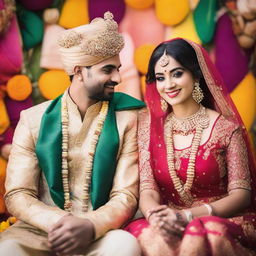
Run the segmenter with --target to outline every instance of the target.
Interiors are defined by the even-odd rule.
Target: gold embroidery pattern
[[[188,159],[190,155],[190,148],[187,148],[183,150],[176,150],[175,153],[175,168],[176,170],[180,170],[181,168],[181,158],[184,158]]]
[[[246,221],[244,221],[242,225],[241,225],[245,235],[247,237],[252,241],[253,241],[254,244],[256,244],[256,238],[255,229],[254,225],[250,222]]]
[[[210,155],[213,148],[215,148],[215,145],[217,144],[212,143],[212,137],[204,146],[205,152],[204,150],[203,157],[201,157],[205,160],[207,160]],[[213,139],[214,140],[217,138]]]
[[[158,191],[158,187],[156,183],[153,175],[153,171],[150,165],[150,152],[148,151],[150,136],[150,119],[148,111],[146,109],[142,109],[144,110],[139,111],[139,116],[138,133],[138,137],[139,159],[140,181],[140,192],[147,189]]]
[[[237,128],[233,133],[230,139],[230,141],[228,145],[227,154],[228,182],[229,180],[228,191],[229,191],[233,189],[241,188],[250,189],[250,175],[248,163],[248,157],[245,143],[242,136],[242,132],[240,128]]]
[[[70,29],[65,31],[60,34],[58,41],[59,46],[66,49],[77,46],[82,50],[84,55],[87,55],[103,57],[113,56],[119,53],[124,46],[124,40],[122,36],[118,31],[118,26],[116,22],[113,18],[113,14],[109,12],[105,12],[104,19],[100,18],[94,18],[88,26],[99,23],[99,25],[106,29],[96,30],[93,37],[92,35],[91,37],[90,30],[86,30],[86,26],[84,31],[78,32],[74,29]]]
[[[219,170],[219,174],[222,179],[226,174],[227,173],[226,166],[225,151],[220,149],[221,150],[217,150],[213,152],[215,158],[218,164]]]
[[[234,180],[236,181],[231,181],[229,184],[228,191],[229,191],[233,189],[237,189],[239,188],[244,189],[251,190],[251,189],[249,181],[245,180]]]
[[[234,128],[234,124],[227,120],[224,116],[220,116],[215,125],[213,128],[212,133],[210,138],[206,144],[204,144],[203,149],[205,150],[204,157],[205,161],[208,158],[211,153],[212,148],[216,146],[215,145],[219,143],[222,144],[219,146],[225,147],[226,141],[226,137],[230,137],[231,132]]]

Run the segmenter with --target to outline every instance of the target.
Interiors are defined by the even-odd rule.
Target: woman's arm
[[[149,211],[156,207],[160,205],[160,196],[158,192],[154,190],[148,189],[144,190],[140,193],[140,198],[139,205],[142,212],[146,219],[148,220],[148,215]]]
[[[212,214],[216,216],[223,217],[225,218],[234,216],[237,213],[249,206],[251,193],[249,190],[243,189],[235,189],[230,191],[228,196],[209,204],[212,208],[213,212]],[[205,205],[200,206],[192,208],[189,209],[194,217],[198,217],[202,216],[209,215],[209,212]]]
[[[250,187],[250,173],[248,161],[248,157],[247,148],[245,142],[243,138],[241,128],[237,126],[233,131],[230,136],[226,136],[226,161],[228,180],[228,195],[221,199],[214,202],[210,203],[213,211],[213,215],[226,218],[234,216],[245,209],[250,205],[251,196]],[[201,206],[190,209],[194,217],[209,215],[209,213],[205,205]]]

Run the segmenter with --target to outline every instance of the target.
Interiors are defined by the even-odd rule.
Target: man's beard
[[[113,90],[113,92],[105,93],[105,88],[109,86],[115,86],[119,83],[113,82],[106,82],[103,86],[99,85],[97,86],[100,87],[101,87],[101,91],[95,92],[96,91],[90,93],[89,97],[90,99],[100,101],[108,101],[112,99],[114,92]]]

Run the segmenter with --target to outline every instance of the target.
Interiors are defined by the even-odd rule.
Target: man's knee
[[[48,256],[50,255],[48,251],[45,251],[32,248],[26,246],[21,244],[18,240],[14,239],[7,239],[1,240],[0,238],[0,255],[3,256],[29,256],[33,255],[40,256]]]
[[[136,238],[129,233],[125,231],[121,230],[113,230],[108,232],[107,231],[106,235],[99,240],[96,246],[97,247],[97,253],[95,254],[90,254],[88,255],[107,256],[121,256],[119,255],[126,256],[140,256],[141,254],[141,250]]]
[[[120,252],[122,252],[122,255],[125,256],[140,256],[141,254],[141,252],[139,244],[137,240],[134,236],[127,232],[122,230],[114,230],[109,232],[111,232],[112,240],[112,244],[114,248],[115,246],[115,252],[117,252],[118,253],[114,255],[120,255]],[[113,255],[115,254],[110,254]]]
[[[9,240],[0,240],[0,248],[1,256],[8,256],[13,255],[18,256],[22,256],[26,255],[24,251],[21,247],[17,240],[11,239],[7,239]]]

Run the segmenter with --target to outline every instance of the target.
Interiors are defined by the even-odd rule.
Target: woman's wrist
[[[154,211],[148,210],[146,213],[145,217],[148,222],[149,222],[150,217],[153,215]]]

